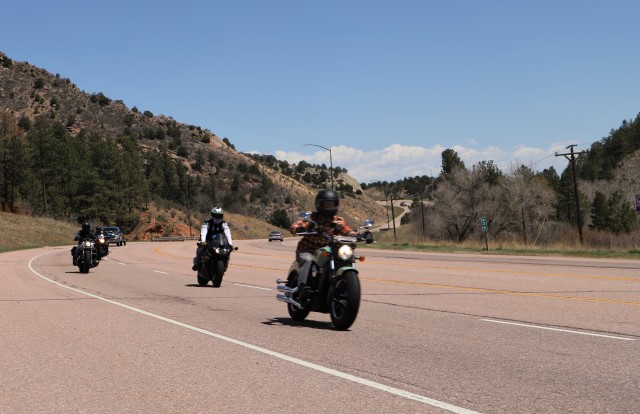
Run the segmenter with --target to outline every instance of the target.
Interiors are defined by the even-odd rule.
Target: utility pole
[[[581,218],[580,207],[578,192],[577,179],[575,169],[575,162],[576,156],[584,153],[587,151],[574,152],[574,147],[578,145],[573,144],[566,147],[568,149],[570,149],[570,153],[566,153],[562,154],[555,153],[555,156],[563,156],[570,161],[571,165],[573,180],[574,192],[576,204],[577,219],[578,223],[579,236],[581,244],[583,244],[582,222]]]
[[[190,182],[191,178],[187,173],[187,183],[186,181],[187,189],[187,201],[186,205],[187,209],[188,224],[189,228],[189,235],[191,238],[192,234],[191,216],[190,214],[190,206],[189,202],[190,198]]]

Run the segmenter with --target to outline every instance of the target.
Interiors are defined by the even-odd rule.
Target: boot
[[[192,270],[197,272],[198,271],[201,269],[202,265],[201,261],[197,256],[193,261],[194,263],[192,267]]]

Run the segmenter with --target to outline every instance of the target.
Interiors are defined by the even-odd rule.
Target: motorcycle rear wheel
[[[330,310],[330,314],[333,325],[338,330],[346,330],[353,324],[357,316],[360,302],[361,292],[359,280],[356,272],[352,271],[346,271],[336,283],[336,286],[331,299]]]

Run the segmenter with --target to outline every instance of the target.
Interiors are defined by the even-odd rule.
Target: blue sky
[[[334,166],[344,167],[361,182],[401,179],[406,176],[439,174],[442,150],[453,147],[468,166],[483,160],[494,160],[506,173],[521,163],[540,171],[552,165],[561,173],[568,161],[553,154],[574,143],[582,151],[640,112],[640,57],[638,53],[640,1],[505,1],[489,0],[307,1],[303,0],[187,1],[114,1],[107,2],[63,1],[9,2],[3,5],[0,29],[0,49],[15,61],[26,61],[66,78],[88,93],[101,92],[130,106],[173,117],[180,122],[197,125],[229,139],[239,151],[272,154],[281,159],[329,164],[329,152],[308,143],[330,148]]]

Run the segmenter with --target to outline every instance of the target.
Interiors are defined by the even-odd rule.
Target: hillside
[[[21,145],[6,144],[16,151],[23,151],[10,156],[26,161],[14,165],[0,177],[5,182],[11,177],[20,177],[14,192],[3,186],[0,210],[50,216],[76,222],[88,220],[98,223],[115,223],[132,233],[143,224],[150,209],[185,211],[190,210],[193,221],[197,221],[215,204],[222,204],[228,212],[258,219],[264,222],[273,221],[274,214],[284,212],[288,218],[296,211],[312,208],[314,192],[331,184],[325,172],[319,166],[289,164],[283,161],[267,162],[253,155],[239,153],[227,138],[221,138],[209,130],[179,122],[168,115],[152,113],[142,108],[129,108],[120,100],[109,97],[100,92],[86,93],[69,79],[25,62],[17,62],[0,52],[0,111],[6,114],[1,120],[3,134],[1,138],[7,143],[17,141]],[[363,194],[356,180],[337,168],[336,181],[344,201],[341,213],[351,222],[360,223],[369,217],[379,221],[385,217],[384,209]],[[88,162],[99,163],[100,174],[87,174],[80,171],[95,168]],[[46,161],[32,158],[35,153],[44,154]],[[67,166],[85,163],[71,173]],[[43,189],[41,194],[34,192],[34,188]],[[180,226],[171,226],[176,231],[182,231]]]

